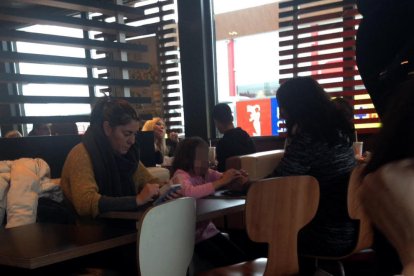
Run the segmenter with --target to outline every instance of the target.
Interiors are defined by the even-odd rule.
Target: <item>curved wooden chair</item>
[[[363,205],[360,199],[360,195],[361,185],[360,176],[363,169],[363,166],[360,165],[353,170],[349,180],[347,200],[348,212],[351,219],[359,220],[359,225],[358,238],[356,244],[354,248],[349,254],[342,256],[337,257],[327,256],[305,256],[309,257],[322,260],[331,260],[338,261],[339,268],[342,276],[346,275],[345,274],[345,270],[343,265],[341,261],[346,259],[357,253],[371,251],[370,249],[373,243],[373,231],[371,223],[364,210]]]
[[[137,255],[137,262],[139,275],[146,276],[168,275],[171,276],[185,276],[193,255],[195,234],[196,212],[195,199],[186,197],[167,202],[149,209],[138,224]]]
[[[297,250],[297,238],[299,230],[311,221],[316,213],[319,201],[319,186],[317,180],[310,176],[290,176],[286,177],[264,179],[253,183],[248,192],[246,203],[246,225],[248,234],[251,240],[258,242],[265,242],[269,244],[268,257],[267,261],[263,258],[252,261],[226,267],[216,269],[198,274],[203,276],[212,275],[264,275],[268,276],[285,275],[294,275],[298,274],[299,270]]]

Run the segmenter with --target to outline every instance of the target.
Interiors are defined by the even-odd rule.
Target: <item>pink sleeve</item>
[[[207,175],[206,180],[207,178],[207,182],[213,182],[221,178],[222,174],[223,173],[219,172],[216,170],[209,169]]]
[[[171,180],[174,183],[178,183],[182,185],[181,193],[185,196],[197,198],[201,198],[214,193],[215,189],[211,181],[204,184],[196,185],[193,184],[191,176],[187,173],[183,171],[177,171],[174,175]]]

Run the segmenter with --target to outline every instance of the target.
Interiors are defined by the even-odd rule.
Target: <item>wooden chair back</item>
[[[196,216],[195,199],[186,197],[167,202],[149,209],[144,215],[138,225],[137,254],[137,262],[139,274],[143,276],[165,275],[174,276],[185,276],[193,255],[194,248],[195,230]]]
[[[265,242],[269,244],[268,259],[265,272],[265,275],[296,275],[299,271],[297,247],[298,231],[312,220],[316,213],[319,202],[319,186],[318,182],[314,177],[308,176],[289,176],[287,177],[273,178],[260,180],[254,183],[250,188],[247,196],[246,205],[246,222],[248,235],[253,241],[260,242]]]
[[[360,199],[360,194],[362,185],[360,176],[364,166],[357,166],[353,171],[350,178],[348,189],[348,211],[351,218],[359,220],[359,230],[357,243],[355,248],[351,254],[358,252],[364,249],[367,249],[371,247],[373,243],[373,232],[372,225],[370,221],[363,208],[363,205]]]

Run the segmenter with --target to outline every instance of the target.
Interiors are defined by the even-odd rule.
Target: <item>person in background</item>
[[[254,143],[248,133],[239,127],[235,128],[233,122],[233,118],[232,113],[230,108],[227,104],[221,103],[215,106],[213,110],[213,117],[216,127],[223,136],[216,144],[216,157],[218,162],[217,169],[221,172],[225,171],[226,159],[233,156],[255,153],[256,149]]]
[[[142,131],[154,131],[154,144],[156,156],[155,160],[157,164],[163,164],[165,157],[173,157],[178,141],[178,134],[174,132],[170,132],[168,139],[165,138],[166,130],[165,124],[163,120],[159,117],[155,117],[151,120],[146,121],[143,127],[142,126]]]
[[[75,122],[65,122],[61,123],[53,123],[51,126],[51,135],[55,136],[56,135],[78,135],[79,133],[78,128]]]
[[[357,231],[357,226],[349,217],[347,207],[347,191],[350,174],[356,164],[352,147],[353,127],[347,118],[333,104],[328,95],[316,81],[309,77],[297,77],[289,80],[282,84],[277,93],[277,99],[279,104],[281,116],[286,120],[287,132],[289,141],[286,147],[284,156],[274,171],[273,176],[308,175],[314,176],[318,180],[320,189],[320,200],[317,214],[310,224],[300,231],[298,241],[299,255],[332,256],[343,256],[350,252],[355,244]]]
[[[51,134],[50,128],[48,124],[38,123],[40,124],[33,124],[33,128],[32,129],[28,134],[28,136],[50,136]]]
[[[102,213],[112,211],[131,211],[153,200],[153,198],[159,195],[159,187],[158,180],[152,176],[139,160],[138,148],[135,142],[135,135],[139,128],[139,118],[133,107],[123,100],[106,97],[99,100],[94,107],[91,114],[90,126],[84,135],[81,142],[72,149],[68,155],[64,165],[61,177],[61,186],[65,195],[73,205],[79,216],[94,218]]]
[[[173,163],[173,176],[170,182],[181,184],[180,194],[191,197],[200,198],[213,194],[216,190],[229,185],[242,186],[247,183],[247,175],[242,171],[231,169],[223,173],[208,168],[208,144],[198,136],[185,139],[178,144]],[[197,223],[196,229],[196,237],[195,254],[203,261],[214,267],[224,266],[240,262],[245,261],[245,254],[227,238],[223,236],[211,221]]]
[[[12,131],[8,131],[5,135],[4,138],[20,138],[24,136],[17,130],[10,130]]]

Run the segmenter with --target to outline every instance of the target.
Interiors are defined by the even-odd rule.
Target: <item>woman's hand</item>
[[[175,132],[170,132],[169,134],[169,138],[170,140],[178,143],[179,142],[178,139],[178,134]]]
[[[159,195],[159,184],[145,184],[145,185],[141,191],[141,192],[137,194],[136,199],[137,206],[140,206],[145,204],[153,200],[153,198]]]

